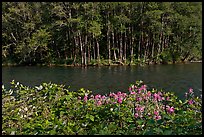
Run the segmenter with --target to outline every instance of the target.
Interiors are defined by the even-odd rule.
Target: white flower
[[[29,109],[26,107],[23,109],[26,111]]]

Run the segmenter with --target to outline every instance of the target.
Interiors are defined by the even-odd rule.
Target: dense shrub
[[[28,87],[23,85],[18,82],[11,81],[12,86],[10,90],[6,90],[2,85],[2,134],[13,134],[22,135],[27,134],[34,135],[38,134],[43,135],[55,135],[84,134],[82,135],[98,134],[102,135],[107,134],[128,134],[145,135],[162,134],[167,135],[202,134],[202,101],[201,97],[195,97],[191,87],[185,95],[186,99],[183,101],[179,100],[174,93],[160,91],[153,89],[147,89],[147,86],[141,81],[137,81],[136,84],[130,86],[127,93],[123,92],[111,93],[107,95],[93,95],[91,91],[82,88],[77,91],[71,91],[63,85],[59,85],[51,83],[43,83],[37,87]]]

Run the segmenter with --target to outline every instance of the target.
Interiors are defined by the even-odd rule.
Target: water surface
[[[128,87],[131,83],[135,83],[136,80],[142,80],[151,88],[163,89],[163,91],[170,91],[175,92],[178,96],[183,97],[184,93],[191,87],[198,96],[202,91],[202,63],[190,63],[190,64],[156,65],[152,65],[143,67],[133,66],[112,66],[92,67],[88,67],[84,68],[80,67],[40,67],[36,66],[18,67],[2,67],[2,81],[6,88],[10,86],[9,82],[13,80],[18,81],[23,84],[29,86],[33,86],[41,84],[43,82],[53,82],[53,83],[69,85],[71,90],[77,90],[82,87],[89,90],[93,91],[94,94],[98,93],[105,94],[110,92],[114,92],[121,91],[127,92]]]

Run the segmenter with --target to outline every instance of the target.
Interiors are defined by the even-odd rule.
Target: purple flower
[[[143,112],[145,107],[146,106],[141,106],[143,107],[137,107],[134,109],[138,112]]]
[[[103,103],[100,101],[101,100],[97,101],[97,106],[99,106]]]
[[[100,99],[101,97],[100,93],[99,95],[98,93],[96,96],[95,94],[95,99]]]
[[[193,100],[192,99],[188,101],[189,105],[193,104]]]
[[[135,113],[134,117],[136,118],[140,115],[138,113]]]
[[[171,114],[174,112],[174,107],[169,107],[168,105],[167,112]]]
[[[118,92],[117,93],[118,96],[122,94],[121,93],[120,91]]]
[[[85,101],[83,102],[87,102],[88,98],[88,97],[89,96],[85,95],[83,100]]]
[[[142,101],[142,99],[143,98],[139,97],[135,100],[140,101]]]
[[[191,88],[189,88],[189,92],[190,94],[193,93],[193,89]]]
[[[160,120],[161,118],[161,116],[157,115],[159,116],[155,116],[153,117],[157,120]]]
[[[159,112],[158,111],[154,111],[154,115],[158,116],[159,114]]]
[[[122,102],[122,98],[120,96],[118,99],[118,103],[121,104]]]
[[[106,97],[104,95],[100,98],[105,99]]]

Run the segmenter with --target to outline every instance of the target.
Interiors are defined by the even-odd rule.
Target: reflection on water
[[[9,85],[9,82],[14,79],[14,80],[26,85],[31,86],[38,85],[44,82],[51,82],[61,84],[70,85],[72,90],[76,90],[82,87],[86,89],[92,90],[94,94],[99,93],[103,94],[111,92],[122,91],[127,92],[128,87],[131,83],[135,83],[136,80],[143,80],[149,87],[153,87],[158,89],[162,89],[166,91],[171,91],[176,92],[177,96],[183,97],[184,93],[191,87],[192,87],[197,95],[201,93],[202,89],[202,63],[193,63],[189,64],[185,64],[163,65],[155,65],[142,67],[132,66],[115,66],[107,67],[109,66],[97,67],[88,67],[84,68],[78,67],[2,67],[2,77],[3,82],[8,89]]]

